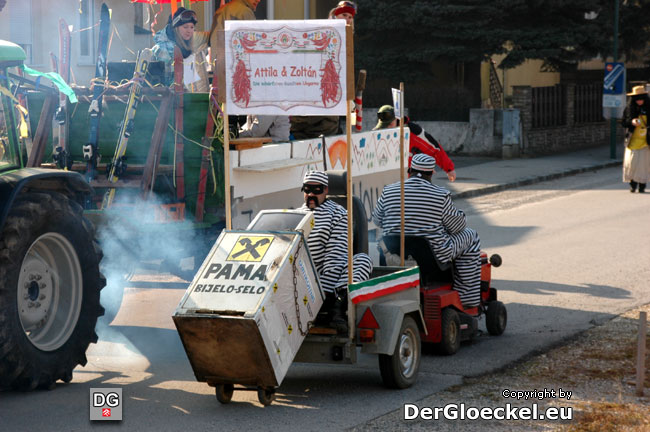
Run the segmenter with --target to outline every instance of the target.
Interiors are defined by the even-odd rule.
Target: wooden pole
[[[28,156],[27,167],[38,167],[41,163],[45,152],[45,148],[51,128],[51,121],[55,111],[58,101],[58,99],[55,94],[48,94],[45,99],[40,115],[39,120],[32,143],[32,148],[30,153]]]
[[[637,349],[636,383],[636,396],[644,396],[645,370],[646,348],[647,318],[647,313],[643,310],[639,317],[639,327]]]
[[[351,284],[353,280],[353,268],[352,264],[353,252],[353,206],[352,183],[351,154],[352,143],[351,136],[351,101],[347,101],[346,106],[347,107],[346,118],[347,162],[347,199],[348,221],[348,284]]]
[[[345,51],[346,59],[346,70],[345,74],[346,90],[345,98],[346,120],[346,144],[347,194],[348,230],[348,286],[353,282],[353,220],[354,216],[353,211],[352,176],[352,150],[353,144],[351,136],[351,115],[353,107],[353,101],[355,97],[354,86],[354,39],[351,25],[346,25],[346,47]],[[356,308],[348,296],[347,303],[348,326],[349,330],[348,336],[353,342],[356,337]]]
[[[346,163],[347,169],[347,173],[346,177],[347,183],[347,200],[348,222],[348,285],[353,284],[353,217],[354,219],[353,208],[352,177],[352,147],[353,145],[351,137],[351,119],[352,101],[347,99],[346,106],[346,123],[347,159]],[[352,340],[355,336],[355,326],[356,322],[355,309],[348,296],[348,320],[349,336]]]
[[[230,178],[230,158],[229,154],[230,150],[229,135],[229,124],[227,110],[227,105],[224,101],[223,107],[224,125],[224,172],[225,194],[224,200],[226,221],[226,230],[232,230],[231,207]]]
[[[404,107],[400,105],[400,266],[404,267],[405,263],[405,212],[404,205],[405,207],[404,184],[405,179],[404,164]],[[404,85],[402,81],[400,84],[400,103],[403,99]]]

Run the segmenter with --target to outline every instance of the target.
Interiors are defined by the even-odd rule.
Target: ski
[[[55,151],[54,158],[61,169],[70,169],[72,164],[72,159],[68,149],[69,114],[68,111],[67,97],[64,93],[60,93],[59,98],[59,106],[56,111],[55,115],[55,119],[58,124],[58,145]],[[59,62],[58,69],[59,73],[65,82],[68,83],[70,79],[70,66],[71,38],[70,31],[65,20],[61,18],[59,21]]]
[[[176,95],[175,116],[175,157],[176,171],[175,176],[176,196],[179,201],[183,201],[185,197],[184,178],[184,153],[183,130],[183,95],[184,91],[183,72],[183,57],[179,47],[175,45],[174,54],[174,90]]]
[[[93,84],[93,95],[89,110],[90,120],[90,129],[88,143],[83,146],[83,156],[87,163],[86,174],[87,181],[91,181],[95,176],[100,157],[99,148],[99,125],[101,117],[102,105],[104,88],[106,77],[106,62],[110,24],[110,15],[108,7],[105,3],[102,3],[100,19],[98,50],[95,72],[95,78]]]
[[[125,155],[129,138],[132,133],[137,106],[141,98],[142,86],[149,64],[152,59],[152,49],[146,48],[139,52],[137,59],[124,117],[120,129],[118,140],[113,158],[107,169],[107,175],[109,183],[116,183],[126,170],[126,159]],[[114,198],[115,192],[115,188],[111,188],[105,193],[102,205],[102,209],[106,209],[110,206]]]

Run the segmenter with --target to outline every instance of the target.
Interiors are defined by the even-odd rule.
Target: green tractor
[[[89,111],[93,95],[91,87],[72,86],[78,102],[68,104],[66,164],[61,164],[56,128],[52,125],[60,92],[45,81],[27,79],[18,74],[26,57],[20,46],[0,40],[0,95],[2,99],[0,157],[0,387],[28,388],[53,386],[57,379],[70,381],[75,366],[86,362],[84,353],[90,342],[96,342],[95,325],[100,315],[102,323],[110,324],[120,309],[124,291],[134,273],[141,270],[171,274],[190,281],[225,224],[223,150],[218,126],[211,136],[206,136],[206,123],[209,104],[209,93],[176,93],[168,87],[147,83],[131,126],[121,175],[118,183],[109,183],[104,173],[110,169],[129,95],[129,86],[117,82],[105,87],[98,142],[98,158],[95,176],[89,177],[85,149],[90,129]],[[103,207],[103,198],[110,189],[117,190],[111,206]],[[178,184],[184,184],[184,195],[179,194]],[[178,109],[183,111],[179,124]],[[217,114],[216,123],[222,125]]]
[[[57,380],[70,381],[74,367],[87,363],[85,353],[90,343],[96,342],[95,324],[104,311],[100,303],[100,293],[106,282],[100,270],[102,251],[95,238],[95,227],[84,215],[84,204],[93,191],[81,174],[71,171],[27,167],[27,152],[20,135],[18,103],[9,79],[15,67],[21,67],[26,57],[22,48],[12,43],[0,41],[0,96],[1,100],[0,139],[0,388],[13,388],[27,390],[38,388],[53,388]]]

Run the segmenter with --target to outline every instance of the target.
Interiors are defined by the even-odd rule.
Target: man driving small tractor
[[[467,227],[465,214],[455,207],[449,191],[430,182],[435,166],[435,160],[431,156],[422,153],[414,155],[408,172],[409,177],[404,184],[404,226],[405,234],[423,237],[428,240],[432,251],[441,263],[445,264],[454,261],[453,288],[458,291],[464,307],[474,307],[480,304],[480,279],[481,273],[480,250],[480,240],[476,231]],[[373,212],[373,219],[378,226],[383,228],[383,236],[400,233],[400,182],[385,186]]]

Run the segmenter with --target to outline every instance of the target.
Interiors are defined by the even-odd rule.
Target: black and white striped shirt
[[[307,240],[312,259],[319,275],[322,288],[326,291],[333,291],[347,286],[347,279],[340,277],[345,270],[347,276],[348,245],[347,240],[348,233],[347,228],[348,223],[347,212],[343,207],[330,200],[326,200],[313,210],[315,223]],[[310,210],[304,203],[300,210]]]
[[[405,235],[415,235],[427,238],[436,250],[441,249],[450,234],[458,233],[466,227],[466,219],[465,214],[454,206],[450,192],[444,188],[434,185],[429,181],[417,176],[412,176],[404,182],[405,206]],[[400,234],[400,183],[398,182],[385,186],[373,212],[373,219],[377,226],[382,227],[384,235]],[[452,257],[438,256],[443,262]]]

